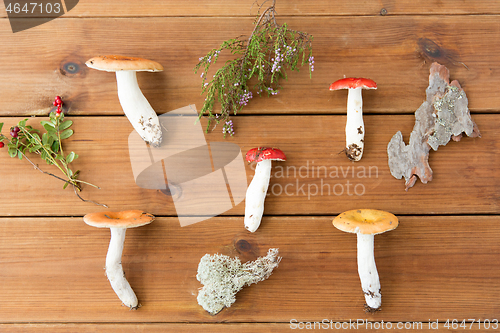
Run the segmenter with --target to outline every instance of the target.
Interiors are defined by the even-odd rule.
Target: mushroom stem
[[[365,131],[363,119],[362,106],[363,106],[362,99],[362,87],[352,88],[348,89],[347,114],[346,126],[345,130],[346,136],[346,151],[348,158],[354,161],[359,161],[362,157],[364,145],[364,135]]]
[[[121,261],[125,238],[126,228],[110,228],[111,232],[111,238],[106,259],[106,274],[113,289],[119,298],[125,305],[131,309],[138,309],[138,300],[128,281],[126,280]]]
[[[369,310],[377,310],[381,305],[381,290],[379,278],[374,257],[374,234],[362,234],[358,232],[357,235],[357,249],[358,273],[360,277],[362,289],[365,296],[366,304]]]
[[[255,174],[248,188],[246,193],[245,212],[245,216],[244,220],[245,228],[251,232],[255,232],[260,225],[264,209],[264,203],[269,184],[272,164],[272,160],[262,160],[256,164]]]
[[[148,101],[143,94],[139,87],[136,75],[136,71],[128,70],[124,71],[116,71],[117,87],[119,99],[120,103],[125,114],[135,129],[143,140],[155,147],[160,146],[162,139],[162,133],[158,117]]]

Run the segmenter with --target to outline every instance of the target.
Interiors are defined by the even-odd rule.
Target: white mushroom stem
[[[119,100],[125,114],[135,129],[142,139],[153,146],[157,147],[160,146],[162,139],[162,133],[159,120],[157,115],[140,89],[137,80],[136,71],[116,71],[117,87]]]
[[[263,160],[256,164],[255,174],[246,192],[245,211],[245,215],[244,222],[245,228],[251,232],[255,232],[260,225],[264,209],[264,203],[269,184],[272,164],[272,160]]]
[[[126,280],[121,261],[126,231],[126,228],[110,228],[111,232],[111,238],[106,259],[106,274],[113,289],[119,298],[125,305],[131,309],[138,309],[138,300],[128,281]]]
[[[374,234],[365,234],[357,233],[357,252],[358,272],[360,277],[362,289],[365,296],[366,303],[368,307],[374,310],[378,309],[381,305],[381,287],[374,257]]]
[[[362,100],[362,87],[352,88],[348,89],[347,114],[346,126],[345,130],[346,136],[346,148],[348,157],[354,161],[359,161],[362,157],[364,145],[364,136],[365,130],[364,126],[362,109],[363,105]]]

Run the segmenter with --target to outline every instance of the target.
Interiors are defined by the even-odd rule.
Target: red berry
[[[20,131],[20,128],[17,126],[13,128],[13,131],[17,133]]]
[[[60,96],[56,96],[55,99],[55,100],[59,102],[62,101],[61,97]]]
[[[17,138],[18,136],[18,132],[12,131],[11,130],[10,134],[13,138]]]
[[[4,143],[2,142],[0,142],[0,148],[3,148],[4,147]]]
[[[58,106],[58,105],[57,101],[54,101],[53,104],[54,106]]]

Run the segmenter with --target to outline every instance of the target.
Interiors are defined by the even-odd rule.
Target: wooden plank
[[[305,67],[300,73],[290,73],[288,81],[283,81],[283,92],[272,98],[254,98],[241,114],[344,114],[346,107],[346,92],[329,92],[328,87],[330,83],[345,76],[360,76],[373,78],[379,85],[378,91],[365,92],[365,113],[413,113],[423,101],[428,83],[429,67],[434,60],[450,67],[452,79],[458,79],[464,87],[470,101],[469,106],[473,112],[498,112],[499,98],[496,88],[499,84],[500,58],[499,45],[490,41],[500,39],[499,17],[493,15],[461,16],[445,16],[328,17],[285,17],[290,27],[311,33],[314,37],[315,70],[311,80]],[[70,104],[73,114],[114,115],[123,113],[118,101],[114,74],[87,69],[84,62],[95,55],[114,53],[139,56],[153,59],[163,64],[166,70],[161,73],[140,73],[139,80],[143,91],[157,112],[162,113],[190,104],[202,105],[200,73],[194,74],[193,69],[199,58],[227,39],[250,34],[253,18],[225,18],[155,17],[151,18],[118,18],[58,19],[21,33],[11,34],[7,20],[1,20],[0,37],[2,42],[0,70],[3,74],[0,80],[0,114],[5,115],[22,115],[43,114],[47,112],[55,95],[60,95]],[[211,27],[211,34],[206,34],[206,27]]]
[[[179,227],[175,218],[159,218],[151,224],[128,232],[122,261],[127,278],[137,293],[142,305],[138,311],[130,311],[120,305],[103,273],[104,258],[109,240],[109,230],[90,228],[79,218],[0,218],[0,282],[0,293],[5,305],[0,313],[0,323],[123,323],[130,322],[155,323],[252,323],[320,321],[326,318],[333,321],[365,320],[391,322],[424,322],[451,319],[498,319],[499,268],[496,259],[500,253],[498,216],[461,216],[445,217],[401,216],[399,229],[376,237],[375,253],[383,291],[382,311],[371,315],[363,312],[363,299],[356,267],[356,237],[339,231],[331,225],[331,216],[318,217],[275,217],[267,219],[258,231],[252,235],[242,228],[242,218],[222,217],[183,228]],[[244,262],[265,254],[270,247],[279,248],[282,262],[269,279],[240,291],[234,304],[216,316],[209,315],[196,303],[196,294],[201,286],[195,277],[199,259],[206,253],[219,253],[239,257]]]
[[[405,322],[397,323],[385,323],[377,322],[353,324],[348,322],[338,322],[330,323],[328,319],[324,322],[305,322],[293,324],[282,324],[275,323],[255,324],[243,323],[233,324],[229,323],[219,324],[160,324],[156,323],[152,324],[16,324],[4,325],[0,324],[0,331],[4,330],[12,333],[25,332],[50,333],[64,333],[83,332],[92,333],[96,332],[105,333],[113,333],[118,332],[129,333],[152,333],[175,332],[181,333],[188,332],[236,332],[247,333],[261,332],[265,333],[288,332],[292,329],[307,329],[308,331],[317,330],[334,330],[336,325],[343,332],[356,332],[363,329],[368,329],[375,328],[374,332],[389,332],[400,326],[403,330],[406,324],[408,329],[415,329],[422,333],[427,333],[436,332],[437,329],[445,331],[449,329],[442,323],[435,326],[434,322],[416,323],[409,323]],[[452,332],[484,332],[482,321],[480,328],[478,323],[465,323],[466,330],[462,328],[457,324],[459,328]],[[490,330],[494,330],[495,324],[490,324]],[[374,327],[382,327],[378,330]]]
[[[305,3],[299,0],[277,1],[277,10],[280,15],[309,16],[373,15],[389,15],[412,14],[426,15],[445,14],[500,14],[500,6],[495,0],[483,1],[465,1],[459,2],[451,0],[438,1],[424,0],[417,3],[407,0],[372,1],[368,2],[357,0],[348,2],[323,0]],[[103,3],[96,0],[90,0],[80,3],[73,9],[63,17],[129,17],[182,16],[245,16],[254,15],[259,7],[264,1],[254,4],[253,0],[225,1],[198,1],[188,0],[181,2],[171,0],[163,1],[144,1],[140,3],[129,0],[118,3],[110,2]],[[1,8],[0,17],[6,17],[7,13]]]
[[[498,147],[500,133],[497,126],[499,115],[474,115],[483,138],[465,138],[459,143],[452,142],[429,155],[435,178],[427,184],[418,183],[406,193],[403,180],[398,180],[391,176],[387,163],[386,145],[397,131],[401,130],[406,140],[414,125],[414,117],[408,115],[390,116],[365,116],[366,144],[363,159],[358,163],[352,163],[341,153],[345,140],[345,116],[276,116],[240,117],[235,120],[236,136],[223,139],[221,132],[207,134],[205,138],[209,143],[230,142],[239,146],[243,154],[252,147],[267,146],[279,147],[289,156],[286,162],[274,164],[265,210],[265,215],[331,215],[362,206],[388,210],[397,214],[496,214],[500,212],[498,199],[500,185],[497,178],[492,176],[498,173]],[[100,186],[100,190],[86,186],[81,194],[84,198],[107,204],[113,211],[134,208],[146,210],[156,215],[177,216],[172,198],[154,189],[140,188],[134,181],[127,141],[132,128],[126,117],[72,117],[75,135],[67,140],[65,151],[74,151],[81,156],[74,163],[74,169],[81,169],[81,179]],[[37,171],[26,161],[9,158],[3,148],[0,166],[0,211],[2,216],[80,216],[103,208],[79,201],[70,188],[63,191],[61,182]],[[198,200],[186,194],[184,203],[193,208],[203,204],[208,208],[222,204],[215,196],[217,189]],[[244,215],[244,202],[236,203],[235,207],[223,213],[229,215]],[[5,122],[4,133],[17,122],[17,118],[0,118],[0,122]],[[253,176],[253,165],[246,165],[247,185]],[[191,134],[187,131],[185,144],[189,147]],[[46,171],[59,172],[45,165],[39,164]],[[239,187],[232,188],[245,192],[246,187],[244,183]],[[32,119],[29,123],[35,125],[39,122]],[[206,183],[209,189],[215,183]],[[207,188],[200,183],[199,190]],[[186,184],[180,184],[181,189],[186,188]],[[45,163],[35,158],[36,163]],[[222,214],[225,208],[215,213]]]

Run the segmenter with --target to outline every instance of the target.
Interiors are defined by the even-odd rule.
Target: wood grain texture
[[[398,180],[391,176],[387,163],[386,148],[390,138],[400,129],[406,141],[414,125],[414,117],[409,115],[365,116],[366,140],[364,158],[358,163],[350,162],[342,152],[345,142],[345,116],[280,116],[242,117],[235,119],[236,135],[226,139],[214,132],[206,135],[207,142],[228,142],[237,144],[243,153],[254,147],[265,146],[280,147],[288,156],[287,162],[275,162],[265,207],[265,215],[338,214],[345,210],[361,207],[383,209],[398,214],[499,214],[499,186],[497,176],[499,165],[497,150],[500,136],[497,115],[475,115],[474,119],[481,130],[482,138],[464,138],[460,143],[452,142],[430,154],[430,165],[434,172],[434,179],[427,184],[418,183],[406,193],[403,180]],[[84,198],[107,204],[111,210],[141,209],[157,215],[177,216],[172,197],[165,195],[158,190],[142,188],[136,185],[132,172],[127,139],[133,128],[125,117],[67,117],[74,120],[74,136],[67,140],[66,151],[74,151],[81,156],[74,163],[74,169],[81,170],[80,179],[101,186],[100,190],[86,186],[81,194]],[[80,216],[104,208],[80,201],[70,189],[62,190],[62,182],[37,171],[27,162],[8,157],[6,150],[1,150],[0,174],[5,175],[0,183],[0,211],[2,216]],[[205,192],[206,207],[217,207],[221,202],[217,201],[214,190]],[[244,201],[224,213],[228,215],[244,215]],[[202,198],[189,201],[192,197],[185,194],[186,203],[192,207],[203,204]],[[14,125],[18,119],[0,117],[0,122],[5,122],[5,130]],[[253,176],[254,165],[246,165],[247,184]],[[200,183],[198,187],[200,191],[213,183]],[[57,172],[47,166],[40,164],[45,171]],[[35,125],[39,122],[32,118],[31,123]],[[188,131],[185,140],[189,140],[190,135]],[[222,208],[216,215],[226,211]],[[35,159],[36,163],[45,162]]]
[[[469,108],[474,112],[498,112],[500,103],[497,91],[500,69],[500,50],[497,43],[491,42],[500,39],[500,26],[496,15],[430,16],[329,17],[282,17],[291,28],[308,32],[314,36],[315,72],[310,80],[307,67],[298,72],[290,73],[287,81],[283,81],[283,89],[278,96],[254,98],[240,114],[345,114],[347,92],[332,92],[328,90],[330,83],[345,76],[368,77],[378,82],[378,90],[364,93],[364,109],[365,113],[413,113],[425,98],[430,65],[434,60],[449,67],[452,79],[458,79],[469,97]],[[29,30],[14,34],[10,31],[7,20],[0,20],[0,37],[2,41],[0,69],[0,115],[24,115],[43,114],[47,112],[55,95],[60,95],[70,103],[73,114],[97,115],[122,114],[116,91],[116,82],[113,74],[89,69],[84,65],[85,61],[96,55],[113,53],[145,57],[158,61],[166,68],[162,73],[139,73],[139,83],[144,93],[158,113],[164,113],[189,104],[202,105],[204,98],[201,94],[201,72],[196,74],[192,71],[199,58],[228,39],[248,35],[253,28],[252,18],[172,17],[148,18],[78,18],[58,19]],[[221,65],[228,58],[221,57]],[[208,26],[211,34],[205,33]],[[59,42],[54,48],[54,40]]]
[[[334,321],[365,320],[391,322],[481,318],[495,319],[499,312],[497,297],[500,289],[497,283],[500,227],[497,216],[424,217],[400,216],[400,225],[396,230],[377,236],[375,242],[375,254],[383,292],[382,311],[372,315],[363,312],[363,298],[356,266],[356,239],[354,235],[340,232],[331,225],[331,216],[315,217],[275,217],[267,219],[255,235],[243,229],[242,218],[221,217],[180,229],[176,218],[159,218],[150,225],[128,231],[122,262],[128,279],[139,297],[142,307],[135,312],[122,307],[104,275],[103,268],[109,237],[109,230],[90,228],[79,218],[0,218],[1,257],[0,266],[0,292],[5,305],[0,313],[0,323],[56,322],[75,323],[116,323],[120,322],[153,323],[260,323],[300,321],[320,321],[326,318]],[[237,302],[216,316],[210,316],[196,303],[196,294],[201,286],[195,277],[199,259],[206,253],[219,253],[239,257],[244,262],[265,254],[270,247],[278,247],[283,260],[268,280],[245,288],[237,294]]]
[[[193,103],[200,110],[203,102],[200,74],[192,71],[199,58],[229,38],[250,35],[258,6],[271,0],[202,1],[186,0],[105,1],[85,0],[62,17],[28,30],[13,34],[4,7],[0,4],[0,122],[5,122],[3,134],[23,116],[47,116],[55,95],[62,95],[76,134],[64,146],[80,155],[73,167],[81,170],[81,178],[101,186],[100,190],[85,186],[82,197],[110,205],[111,210],[142,209],[158,216],[152,224],[128,231],[123,258],[125,273],[143,305],[137,312],[123,307],[107,281],[103,269],[110,231],[86,226],[81,216],[105,209],[79,200],[70,189],[63,190],[61,182],[35,170],[28,162],[9,158],[4,148],[0,152],[0,332],[16,333],[121,332],[289,332],[294,318],[308,331],[311,323],[325,320],[340,323],[359,320],[374,322],[374,327],[343,326],[329,330],[384,332],[404,331],[396,323],[417,323],[410,331],[496,332],[499,327],[471,324],[471,320],[500,320],[498,265],[500,226],[499,184],[500,58],[500,2],[496,0],[475,1],[439,0],[359,0],[277,1],[278,22],[314,35],[315,70],[311,79],[306,68],[288,75],[281,92],[271,98],[254,98],[234,120],[236,135],[224,140],[219,131],[203,135],[212,153],[219,143],[234,144],[244,153],[251,148],[264,145],[282,148],[289,160],[274,165],[262,223],[257,233],[248,233],[243,226],[244,202],[223,206],[217,182],[198,183],[198,198],[188,195],[186,182],[179,185],[188,207],[217,210],[212,218],[181,228],[175,200],[156,189],[141,188],[134,181],[127,140],[132,129],[118,101],[114,75],[89,69],[83,63],[93,56],[112,53],[150,58],[163,64],[165,72],[138,74],[140,86],[156,112],[162,114]],[[406,141],[414,125],[414,112],[424,100],[430,64],[435,61],[447,66],[463,87],[482,137],[452,142],[429,155],[435,179],[404,192],[404,181],[392,178],[388,169],[386,147],[391,137],[400,129]],[[270,279],[243,289],[233,306],[212,317],[195,302],[200,283],[196,279],[197,265],[204,254],[222,253],[249,261],[265,254],[270,247],[278,247],[283,260]],[[363,313],[363,298],[356,266],[356,236],[340,232],[330,224],[334,215],[353,208],[376,208],[391,211],[401,219],[398,229],[375,237],[375,253],[384,298],[381,313]],[[363,92],[366,133],[365,153],[360,163],[349,162],[343,154],[347,92],[329,92],[329,83],[346,76],[368,77],[378,82],[378,90]],[[193,130],[186,129],[186,137],[167,146],[173,149],[199,143]],[[446,320],[468,321],[466,328],[448,329]],[[252,179],[254,165],[245,165],[246,184]],[[247,184],[230,185],[232,196]],[[37,158],[33,159],[46,171],[56,172]],[[223,54],[218,67],[231,57]],[[395,326],[376,327],[383,321]],[[186,176],[198,171],[185,168]],[[29,120],[37,125],[42,117]]]
[[[294,0],[277,1],[277,9],[280,15],[309,16],[376,15],[381,15],[382,8],[388,11],[383,15],[420,14],[426,15],[445,14],[500,14],[500,5],[495,0],[479,1],[460,1],[446,0],[442,1],[424,0],[417,2],[406,0],[365,1],[357,0],[348,2],[337,0],[332,1],[324,0],[309,2]],[[265,4],[264,1],[245,0],[231,1],[227,0],[217,1],[202,1],[186,0],[181,2],[172,0],[163,1],[157,0],[152,0],[137,2],[130,0],[117,2],[103,2],[94,0],[80,1],[74,9],[67,13],[64,17],[117,17],[192,16],[247,16],[256,14],[259,5]],[[7,17],[4,7],[0,7],[0,17]]]

